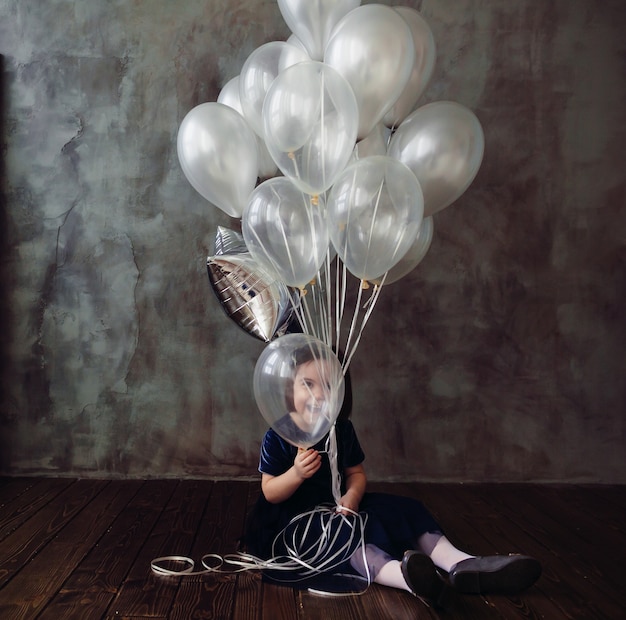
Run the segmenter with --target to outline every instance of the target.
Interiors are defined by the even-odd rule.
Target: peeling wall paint
[[[55,1],[0,1],[0,52],[3,56],[2,178],[2,396],[0,416],[0,466],[2,473],[98,476],[254,476],[265,422],[257,412],[251,388],[253,367],[263,346],[226,319],[209,288],[204,267],[217,227],[235,223],[195,193],[180,171],[175,148],[177,127],[189,108],[215,99],[221,87],[239,71],[248,53],[263,43],[290,35],[273,0]],[[626,341],[626,200],[623,155],[626,127],[624,67],[626,8],[621,0],[582,1],[426,0],[401,4],[419,8],[433,30],[439,51],[435,75],[420,103],[450,98],[474,109],[485,129],[486,157],[474,184],[456,203],[435,216],[435,236],[429,255],[413,273],[384,290],[352,366],[355,400],[354,421],[365,449],[370,477],[378,479],[626,481],[626,384],[622,365]]]

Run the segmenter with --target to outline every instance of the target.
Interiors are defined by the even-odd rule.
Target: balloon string
[[[375,285],[374,290],[369,300],[364,306],[367,310],[360,326],[359,332],[349,356],[345,364],[345,368],[348,367],[355,353],[362,336],[363,331],[371,315],[382,289],[382,285]]]
[[[315,327],[313,316],[310,309],[308,298],[313,296],[308,295],[304,297],[304,301],[303,305],[307,320],[305,322],[307,326],[305,333],[318,337],[316,332]]]
[[[295,296],[290,297],[290,301],[291,305],[298,322],[303,333],[308,333],[306,324],[306,320],[304,315],[304,311],[303,307],[305,303],[305,295],[306,291],[301,291],[300,293],[298,303],[294,298]]]
[[[363,291],[363,287],[359,285],[357,298],[349,331],[346,343],[343,362],[342,363],[342,368],[347,369],[350,360],[354,352],[350,353],[350,347],[357,323],[359,314]]]
[[[300,175],[295,153],[291,152],[288,155],[289,159],[293,162],[294,170],[294,175],[299,181],[300,179]]]
[[[331,310],[332,306],[331,264],[330,257],[330,246],[328,247],[324,264],[323,285],[325,304],[323,313],[326,329],[325,335],[326,337],[325,343],[332,348],[333,344],[332,339],[332,314]]]
[[[316,328],[313,334],[316,337],[327,345],[331,347],[330,336],[330,326],[327,319],[328,315],[328,307],[331,302],[327,298],[326,294],[328,278],[326,256],[318,273],[318,277],[316,282],[312,283],[311,289],[315,310],[315,316],[317,320]]]
[[[322,181],[324,189],[326,189],[326,139],[325,116],[325,73],[321,72],[320,92],[321,90],[319,98],[321,106],[320,116],[321,118],[321,148],[322,170]]]
[[[384,177],[377,191],[376,202],[375,201],[374,211],[371,220],[367,244],[367,251],[365,264],[363,269],[366,274],[367,272],[367,259],[370,255],[372,241],[374,232],[374,228],[376,221],[379,209],[381,198],[382,193],[385,181]]]
[[[204,575],[209,573],[230,574],[253,570],[268,570],[294,573],[292,579],[283,578],[284,581],[298,582],[317,574],[334,571],[358,552],[362,554],[363,564],[366,568],[366,588],[361,592],[349,592],[344,595],[362,594],[372,582],[366,557],[364,533],[368,517],[366,513],[358,513],[344,507],[340,513],[333,506],[321,505],[310,511],[295,516],[273,541],[271,559],[264,560],[248,553],[236,553],[223,555],[209,553],[202,556],[201,560],[202,570],[195,570],[195,561],[189,557],[178,555],[163,556],[152,560],[150,565],[153,573],[162,577]],[[310,531],[320,531],[319,536],[306,543]],[[286,554],[276,554],[278,547],[285,549]],[[171,564],[183,564],[182,568],[167,567]],[[234,567],[230,570],[225,569],[227,565]]]
[[[336,433],[336,428],[334,423],[330,429],[326,444],[326,449],[330,463],[331,473],[331,485],[333,498],[337,506],[340,507],[341,495],[341,476],[339,472],[337,459],[338,455]]]
[[[290,274],[291,278],[295,278],[296,274],[293,258],[290,245],[288,239],[289,235],[288,235],[283,222],[283,218],[278,218],[280,224],[279,229],[282,237],[283,245],[287,252],[287,257],[289,264],[290,270]],[[281,198],[275,188],[272,185],[272,191],[274,194],[278,203],[278,208],[280,211],[281,203]],[[265,250],[264,248],[264,253],[267,254]]]

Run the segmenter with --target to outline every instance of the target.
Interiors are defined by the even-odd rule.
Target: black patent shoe
[[[427,556],[417,551],[410,550],[405,552],[401,562],[401,568],[404,579],[414,594],[428,605],[432,605],[436,609],[444,610],[449,609],[452,601],[450,589],[442,579],[431,559]]]
[[[493,556],[481,556],[464,560],[455,565],[449,574],[450,583],[459,592],[470,594],[516,594],[532,586],[540,576],[542,571],[541,564],[534,558],[522,555],[495,555]]]

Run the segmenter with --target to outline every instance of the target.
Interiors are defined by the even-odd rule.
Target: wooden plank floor
[[[440,615],[407,593],[373,585],[361,596],[327,597],[263,582],[258,573],[158,578],[150,570],[150,560],[163,555],[184,555],[199,561],[205,553],[225,554],[234,551],[243,527],[246,510],[259,493],[259,482],[178,480],[117,481],[52,478],[1,478],[0,483],[0,619],[138,619],[143,618],[265,620],[360,620],[425,618],[618,620],[626,617],[625,589],[626,569],[626,486],[454,484],[372,484],[369,488],[419,497],[435,514],[453,542],[476,554],[519,552],[532,554],[542,562],[544,571],[538,583],[520,596],[458,596],[450,613]]]

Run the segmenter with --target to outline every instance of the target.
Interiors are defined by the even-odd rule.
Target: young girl
[[[475,557],[453,546],[429,511],[416,499],[388,494],[366,492],[366,475],[363,463],[365,457],[349,417],[352,402],[349,375],[346,375],[344,404],[336,422],[337,462],[341,478],[342,494],[338,511],[366,513],[367,517],[364,534],[366,567],[361,552],[353,553],[348,566],[340,566],[340,572],[354,572],[379,584],[407,590],[437,606],[444,606],[447,593],[443,573],[447,574],[449,583],[458,591],[466,593],[515,593],[530,587],[541,574],[541,566],[535,559],[520,555]],[[306,437],[319,422],[327,390],[324,362],[314,358],[311,347],[304,347],[293,356],[293,387],[288,399],[288,414],[279,419],[266,433],[262,442],[259,469],[262,474],[261,487],[262,493],[254,509],[245,540],[250,552],[263,558],[287,553],[278,536],[294,517],[325,503],[333,503],[331,470],[324,439],[308,449],[299,448],[282,438]]]

